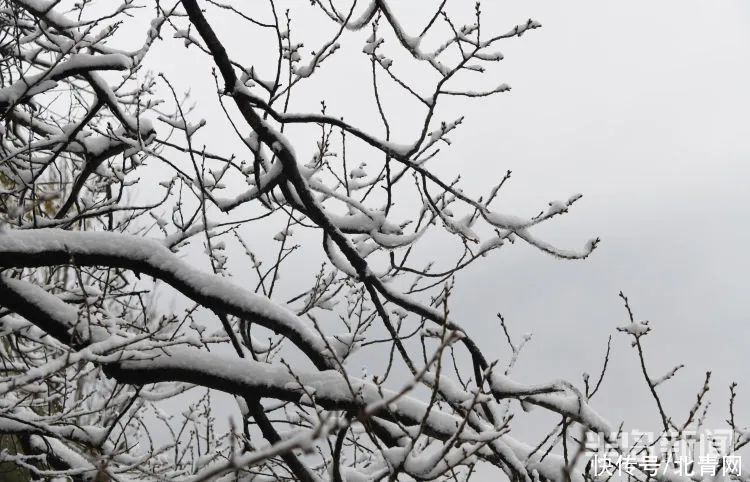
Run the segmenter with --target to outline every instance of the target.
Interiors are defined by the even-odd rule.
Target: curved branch
[[[302,350],[318,368],[331,368],[330,362],[323,354],[325,346],[316,333],[305,325],[296,315],[265,297],[248,291],[223,278],[202,272],[182,261],[162,244],[154,240],[121,234],[105,232],[73,232],[54,229],[40,229],[31,231],[13,231],[0,233],[0,268],[19,268],[51,266],[73,263],[80,266],[104,266],[122,268],[144,273],[165,282],[189,298],[218,313],[224,313],[252,321],[286,337]]]

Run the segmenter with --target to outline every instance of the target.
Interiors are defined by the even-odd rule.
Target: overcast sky
[[[716,424],[727,417],[727,385],[732,379],[747,385],[749,327],[748,274],[750,149],[750,105],[750,3],[743,1],[680,1],[648,1],[501,2],[514,16],[526,14],[542,22],[544,27],[522,38],[506,52],[505,67],[514,91],[493,101],[491,123],[481,117],[462,131],[477,154],[493,153],[498,169],[513,169],[515,178],[502,199],[524,205],[565,197],[570,192],[584,192],[584,198],[570,215],[545,229],[551,237],[573,245],[592,233],[602,237],[600,249],[586,262],[561,262],[519,245],[466,273],[459,293],[467,302],[456,306],[480,329],[492,325],[490,309],[503,312],[516,332],[536,333],[517,371],[530,379],[560,377],[579,380],[581,370],[596,372],[608,336],[626,317],[616,293],[622,289],[629,296],[637,316],[651,321],[654,331],[647,340],[647,356],[656,375],[683,361],[688,367],[662,391],[681,420],[701,383],[705,369],[714,369],[713,398]],[[625,337],[614,335],[613,369],[598,402],[614,423],[619,412],[630,425],[645,429],[656,423],[656,411],[638,371],[637,360]]]
[[[587,261],[562,262],[520,244],[506,248],[460,274],[453,302],[454,313],[474,338],[482,341],[489,355],[496,346],[498,358],[507,355],[494,313],[503,312],[513,334],[535,333],[519,362],[516,375],[529,383],[564,377],[579,384],[582,371],[598,374],[608,335],[614,335],[611,370],[595,405],[614,423],[625,420],[629,428],[656,429],[657,415],[628,339],[614,330],[627,319],[617,292],[622,289],[630,298],[637,317],[650,320],[653,332],[645,341],[646,355],[654,375],[659,376],[680,362],[688,365],[670,384],[659,388],[676,419],[684,419],[707,369],[713,369],[714,424],[726,419],[729,381],[740,381],[741,407],[750,381],[746,368],[750,360],[750,305],[748,301],[750,174],[750,121],[750,3],[745,0],[507,1],[484,4],[486,28],[503,31],[531,16],[544,27],[501,45],[505,58],[494,73],[514,88],[511,92],[477,102],[460,102],[467,121],[454,136],[449,171],[461,172],[465,190],[482,195],[509,168],[514,174],[499,203],[504,211],[533,215],[550,202],[579,192],[585,195],[570,213],[538,231],[562,247],[580,248],[592,236],[601,236],[601,246]],[[358,96],[345,77],[327,86],[332,113],[339,113]],[[246,60],[262,53],[262,47],[242,40],[244,32],[220,31],[242,50]],[[422,25],[424,1],[392,3],[396,11]],[[184,59],[156,50],[159,69],[184,74]],[[212,78],[192,74],[183,80],[196,89],[212,87]],[[344,69],[349,58],[343,55],[330,68]],[[309,105],[317,105],[320,97],[310,97]],[[460,0],[448,3],[460,8]]]

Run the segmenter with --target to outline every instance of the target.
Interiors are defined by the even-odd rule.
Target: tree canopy
[[[614,426],[592,405],[610,361],[608,344],[597,377],[584,377],[583,386],[560,380],[534,385],[515,380],[513,369],[527,338],[514,336],[502,316],[489,313],[485,322],[498,323],[497,340],[478,340],[451,311],[451,293],[459,272],[517,241],[561,259],[584,259],[594,251],[599,239],[582,240],[579,250],[556,246],[539,236],[537,227],[568,212],[582,195],[551,202],[531,217],[506,213],[497,197],[511,173],[489,181],[485,192],[470,192],[434,164],[453,159],[450,139],[464,121],[455,99],[473,102],[511,90],[493,78],[501,44],[542,26],[531,18],[501,30],[483,18],[481,6],[439,1],[405,23],[394,1],[329,2],[125,1],[121,4],[44,0],[1,1],[0,130],[0,438],[2,468],[20,479],[75,480],[466,480],[481,466],[518,481],[600,479],[585,452],[587,437],[602,437],[611,453],[627,455]],[[643,340],[652,327],[634,316],[623,294],[629,320],[617,329],[630,337],[663,425],[662,440],[675,440],[703,421],[710,373],[683,423],[667,414],[656,388],[680,368],[658,378],[646,368]],[[520,440],[512,432],[514,412],[535,406],[560,418],[542,441]],[[335,91],[354,90],[362,119],[346,119],[325,101]],[[664,473],[654,475],[644,462],[633,463],[633,478],[690,479],[670,472],[669,446],[655,460]],[[735,386],[731,390],[731,456],[750,439],[734,422]],[[428,249],[435,236],[449,237],[456,249],[437,255]],[[280,286],[283,273],[305,288],[292,296]],[[160,63],[179,64],[179,79],[161,72]],[[317,110],[308,107],[316,90],[323,98]],[[300,267],[319,262],[319,269],[306,274]],[[334,64],[338,55],[346,57],[348,67]],[[495,161],[487,159],[458,159],[461,163]],[[300,252],[316,261],[294,259]]]

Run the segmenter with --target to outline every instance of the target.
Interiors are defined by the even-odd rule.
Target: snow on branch
[[[0,452],[0,461],[36,478],[55,480],[332,480],[464,480],[483,470],[515,481],[578,482],[594,480],[586,438],[597,436],[610,443],[610,452],[628,456],[611,424],[595,399],[611,364],[609,342],[594,387],[585,373],[582,388],[564,379],[530,384],[511,374],[531,334],[514,341],[502,316],[499,341],[459,314],[461,273],[501,250],[512,256],[516,240],[561,259],[586,259],[600,243],[595,237],[576,250],[554,245],[542,237],[540,226],[569,213],[581,194],[545,203],[530,213],[518,213],[502,195],[512,173],[481,168],[487,185],[477,192],[465,164],[498,164],[490,152],[465,156],[458,139],[471,124],[456,99],[480,103],[511,90],[496,70],[501,42],[542,26],[534,19],[502,28],[477,5],[437,0],[405,19],[396,1],[248,2],[207,0],[120,3],[8,0],[0,10],[5,37],[0,72],[0,435],[13,443]],[[669,412],[661,391],[682,365],[655,377],[646,360],[654,324],[637,320],[623,294],[629,320],[611,328],[626,335],[659,415],[663,438],[702,426],[707,414],[710,371],[682,421]],[[515,415],[522,410],[538,421],[555,420],[542,440],[521,440]],[[735,411],[736,385],[730,388],[731,454],[750,441]],[[353,92],[355,103],[324,95],[341,89]],[[688,482],[666,470],[658,481]],[[640,481],[650,475],[645,465],[635,466]],[[666,469],[669,459],[661,452],[656,463]]]

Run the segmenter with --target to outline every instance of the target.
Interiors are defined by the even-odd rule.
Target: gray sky
[[[748,214],[750,169],[748,162],[750,55],[750,4],[742,1],[503,2],[514,18],[523,11],[545,25],[506,49],[505,67],[514,89],[510,95],[492,100],[492,121],[470,116],[463,132],[477,156],[492,152],[499,170],[512,169],[515,175],[503,198],[508,206],[537,206],[572,192],[584,192],[584,199],[569,215],[544,229],[551,237],[575,246],[591,234],[602,236],[601,248],[586,262],[561,262],[519,245],[467,272],[458,293],[467,301],[456,308],[465,312],[472,330],[496,329],[491,310],[503,312],[516,332],[535,332],[517,372],[531,380],[561,377],[580,380],[580,371],[597,372],[608,335],[626,318],[617,294],[621,288],[629,297],[638,317],[651,320],[654,331],[647,339],[647,355],[656,376],[683,361],[688,367],[661,390],[676,415],[683,419],[707,369],[714,369],[713,400],[717,423],[726,417],[728,384],[732,379],[747,385],[748,329],[747,273],[750,269]],[[618,415],[644,430],[656,422],[654,406],[637,368],[637,360],[625,337],[614,335],[613,369],[598,400],[614,423]],[[466,165],[465,176],[470,177],[474,166]]]
[[[503,312],[513,334],[535,333],[519,362],[516,375],[529,383],[564,377],[579,384],[581,371],[598,374],[608,335],[613,334],[612,366],[596,405],[614,423],[625,420],[630,428],[656,429],[657,415],[628,339],[614,330],[627,316],[616,293],[621,289],[629,296],[637,317],[651,321],[654,332],[645,339],[646,353],[653,375],[659,376],[680,362],[688,366],[660,391],[677,419],[684,419],[707,369],[713,369],[713,421],[718,424],[726,418],[729,381],[740,381],[740,402],[746,399],[749,327],[747,275],[750,271],[748,209],[750,110],[750,3],[740,0],[583,1],[517,0],[485,4],[487,28],[503,31],[531,16],[544,27],[500,45],[505,56],[492,77],[513,86],[512,92],[477,102],[456,101],[455,111],[467,115],[463,127],[452,136],[451,156],[435,168],[462,175],[464,189],[482,195],[509,168],[515,173],[497,205],[507,212],[534,214],[551,202],[581,191],[585,196],[570,213],[537,231],[564,247],[580,247],[589,237],[600,236],[603,242],[588,261],[562,262],[521,244],[508,246],[459,275],[453,306],[454,314],[489,353],[498,346],[497,357],[508,357],[494,313]],[[321,94],[297,101],[312,110],[326,93],[331,111],[356,118],[362,109],[350,78],[339,76],[335,83],[310,85]],[[195,90],[213,87],[210,74],[184,76],[184,58],[173,57],[168,49],[155,59],[159,69],[179,74]],[[225,31],[220,34],[243,50],[245,60],[262,54],[261,46],[243,40],[244,32]],[[408,20],[424,18],[423,1],[400,4],[393,7]],[[330,61],[331,69],[344,69],[353,57],[343,55]],[[534,432],[538,426],[516,424],[515,430]],[[362,43],[355,43],[352,52],[361,50]]]

